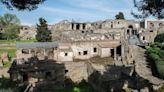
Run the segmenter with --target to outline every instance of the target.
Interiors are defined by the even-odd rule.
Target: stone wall
[[[21,40],[26,40],[35,39],[35,37],[37,33],[36,32],[36,28],[31,27],[27,26],[22,26],[20,30],[19,37]]]

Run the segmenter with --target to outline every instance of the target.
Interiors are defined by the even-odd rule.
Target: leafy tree
[[[4,37],[5,38],[8,40],[14,39],[18,39],[19,35],[18,37],[19,31],[19,26],[15,25],[8,25],[8,26],[4,28],[5,32]]]
[[[117,19],[125,19],[124,16],[125,15],[121,12],[120,12],[114,17]]]
[[[37,6],[45,1],[46,0],[0,0],[0,2],[4,4],[8,9],[13,10],[15,8],[19,10],[29,10],[30,11],[35,9],[39,7]]]
[[[2,25],[4,32],[4,33],[0,35],[2,35],[2,39],[8,39],[6,40],[14,39],[18,38],[19,29],[20,21],[16,16],[17,15],[11,14],[7,14],[9,13],[5,14],[2,16],[0,16],[0,25]]]
[[[5,27],[9,25],[19,25],[20,24],[20,20],[17,18],[15,14],[11,14],[7,13],[2,16],[0,16],[0,24],[4,27]]]
[[[132,0],[134,1],[134,5],[138,10],[141,14],[136,14],[133,12],[132,11],[132,15],[134,15],[134,17],[139,18],[145,18],[151,15],[159,19],[160,19],[164,18],[164,0],[138,0],[140,1],[136,0]]]
[[[49,30],[48,29],[47,21],[43,18],[39,18],[39,24],[37,24],[37,31],[36,40],[39,42],[50,42],[52,39],[51,35],[51,31]]]

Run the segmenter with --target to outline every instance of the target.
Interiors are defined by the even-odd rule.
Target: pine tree
[[[134,1],[134,5],[137,9],[139,12],[140,13],[132,12],[130,13],[136,18],[145,18],[150,16],[154,16],[155,18],[162,19],[164,18],[164,0],[132,0]]]
[[[48,30],[48,28],[47,21],[43,18],[39,18],[39,24],[37,24],[37,31],[36,40],[39,42],[51,42],[52,41],[51,32],[52,31]]]

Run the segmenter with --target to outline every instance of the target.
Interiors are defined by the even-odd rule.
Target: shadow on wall
[[[130,77],[131,67],[119,66],[115,66],[113,65],[107,66],[106,71],[103,73],[98,72],[100,71],[93,71],[89,76],[87,81],[82,81],[82,82],[77,84],[77,83],[72,82],[70,79],[65,77],[65,73],[69,72],[65,68],[64,64],[59,64],[57,63],[53,60],[49,60],[45,58],[45,60],[39,60],[35,57],[33,57],[31,58],[23,64],[19,65],[14,62],[13,63],[9,71],[11,78],[14,81],[16,81],[20,83],[31,84],[31,88],[27,89],[29,90],[33,90],[35,92],[112,92],[110,91],[117,92],[125,92],[125,90],[122,90],[126,83],[130,89],[140,90],[146,87],[149,89],[149,92],[153,92],[152,87],[152,85],[146,80],[137,75],[135,71],[133,73]]]
[[[53,90],[54,91],[63,88],[65,85],[65,68],[64,64],[60,64],[56,63],[56,61],[46,58],[43,60],[38,60],[38,58],[37,57],[33,57],[26,61],[21,61],[25,63],[21,64],[17,64],[17,61],[14,61],[12,65],[9,70],[11,80],[14,81],[19,82],[17,83],[22,83],[26,85],[30,85],[27,92],[31,90],[34,92],[43,92],[47,91],[48,92]]]
[[[88,79],[88,83],[98,92],[127,92],[124,90],[125,84],[128,85],[127,87],[134,90],[140,90],[145,88],[146,87],[148,88],[149,92],[154,92],[152,88],[152,84],[151,84],[146,80],[142,78],[135,73],[135,70],[132,75],[133,76],[130,76],[127,74],[130,68],[128,69],[127,67],[121,66],[110,66],[110,67],[107,71],[102,74],[100,72],[96,71],[95,71],[90,75]]]
[[[12,82],[9,78],[1,77],[0,80],[0,92],[23,92],[25,90],[26,86],[18,86],[16,82]]]
[[[149,91],[150,92],[154,92],[151,84],[146,80],[137,75],[135,71],[131,73],[131,69],[134,67],[117,66],[110,65],[104,73],[100,73],[99,71],[93,71],[88,78],[88,81],[84,80],[77,84],[73,82],[69,79],[67,78],[65,82],[65,88],[57,92],[127,92],[126,89],[124,89],[126,85],[128,85],[127,88],[131,89],[131,91],[135,90],[139,91],[144,90],[144,91],[141,92],[147,92],[145,89],[146,87]]]

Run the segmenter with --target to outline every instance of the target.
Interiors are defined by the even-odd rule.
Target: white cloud
[[[47,12],[59,14],[64,14],[66,16],[72,16],[70,15],[75,16],[86,16],[84,17],[89,16],[95,16],[95,15],[90,13],[78,10],[74,10],[64,9],[52,7],[49,7],[45,6],[47,7],[43,6],[45,7],[40,7],[41,9]]]

